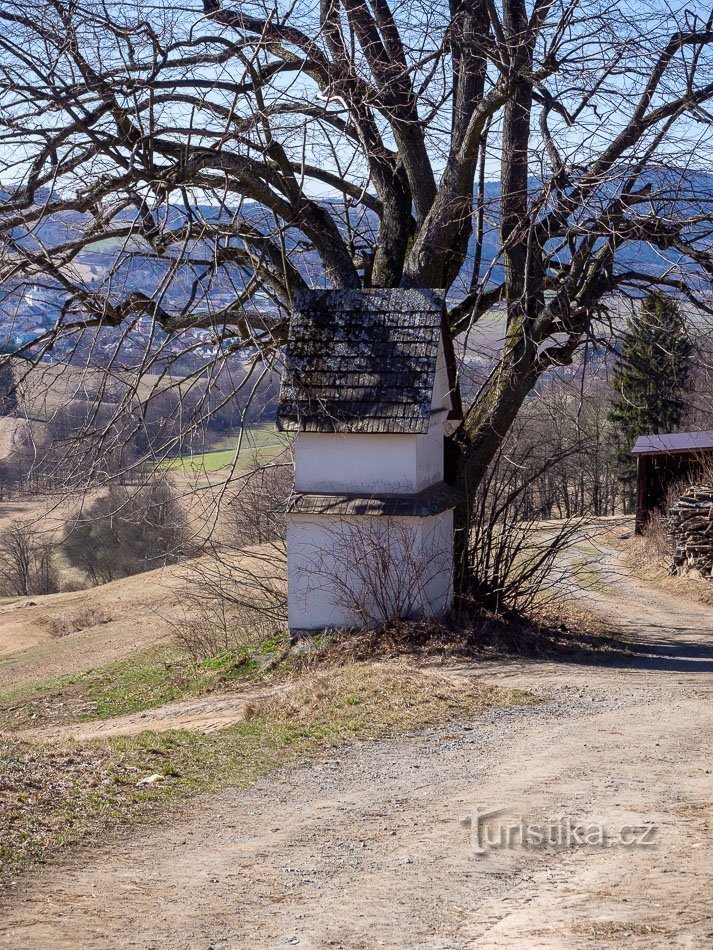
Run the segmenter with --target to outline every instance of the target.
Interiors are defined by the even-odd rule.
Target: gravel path
[[[713,611],[678,601],[619,573],[607,593],[589,593],[588,600],[628,635],[640,640],[640,653],[626,666],[519,662],[488,664],[471,671],[488,681],[529,688],[547,698],[540,706],[491,712],[473,721],[391,741],[338,749],[318,764],[202,800],[177,823],[135,831],[28,878],[2,910],[1,947],[231,948],[236,947],[455,948],[476,947],[699,947],[713,945]],[[480,856],[472,818],[480,807],[506,810],[490,820],[490,841],[507,825],[579,822],[589,826],[590,842],[571,840],[566,846],[489,848]],[[650,827],[653,844],[632,845],[633,828]],[[609,838],[607,847],[593,841],[602,826]],[[617,556],[609,551],[605,567],[617,569]]]

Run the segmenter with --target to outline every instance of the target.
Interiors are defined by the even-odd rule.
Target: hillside
[[[155,690],[128,714],[129,663],[115,669],[112,711],[79,704],[70,687],[47,683],[19,707],[0,686],[8,780],[0,811],[5,822],[0,850],[14,874],[3,891],[0,946],[105,947],[284,946],[431,946],[436,933],[441,944],[456,947],[636,948],[671,947],[683,936],[696,946],[707,945],[710,927],[711,765],[711,611],[632,577],[616,551],[582,547],[598,580],[577,595],[619,638],[620,651],[571,656],[474,657],[418,663],[403,657],[319,667],[319,655],[286,673],[253,664],[248,675],[199,698],[160,698]],[[149,583],[142,596],[132,582],[109,585],[112,604],[126,594],[156,605],[167,574],[133,579]],[[80,601],[42,598],[36,616]],[[32,701],[52,707],[54,722],[33,718]],[[113,629],[126,647],[135,617]],[[17,656],[36,660],[41,644]],[[23,861],[43,862],[20,877]],[[533,844],[516,836],[551,834]],[[81,632],[66,637],[87,648]],[[37,682],[47,673],[35,666]]]
[[[0,416],[0,461],[12,458],[27,442],[31,433],[31,428],[26,419],[4,416]]]
[[[80,672],[132,654],[169,635],[170,631],[168,620],[176,617],[178,608],[176,588],[179,584],[180,568],[165,568],[115,581],[100,587],[74,592],[35,597],[0,600],[0,691],[20,687],[37,679],[38,674],[44,679]]]

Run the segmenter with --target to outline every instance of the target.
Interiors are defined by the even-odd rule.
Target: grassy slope
[[[334,744],[393,736],[407,730],[440,725],[452,720],[476,716],[488,708],[535,702],[533,696],[523,691],[492,687],[472,681],[432,676],[396,665],[361,663],[320,673],[306,673],[291,692],[254,706],[248,721],[207,736],[184,731],[146,732],[135,738],[121,738],[60,746],[0,738],[0,882],[9,884],[18,873],[36,861],[44,861],[67,845],[97,838],[111,828],[162,815],[166,809],[197,794],[218,789],[228,784],[247,784],[279,767],[298,764]],[[153,784],[137,785],[141,777],[160,776]]]
[[[8,731],[52,725],[101,720],[157,708],[171,701],[260,682],[264,683],[289,674],[292,664],[287,654],[289,642],[287,633],[248,645],[239,651],[197,665],[179,655],[171,643],[162,642],[129,657],[86,672],[71,674],[0,693],[0,730]],[[276,664],[267,671],[264,665],[274,657]]]

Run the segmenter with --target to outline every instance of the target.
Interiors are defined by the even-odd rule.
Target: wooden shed
[[[375,289],[362,291],[311,291],[297,295],[291,319],[277,420],[279,429],[295,431],[295,485],[288,512],[287,543],[288,571],[288,622],[293,635],[330,627],[351,628],[394,611],[402,616],[440,615],[451,604],[454,492],[444,484],[444,427],[447,420],[462,417],[452,344],[445,323],[444,293],[430,290]]]
[[[671,433],[640,436],[631,452],[637,458],[637,486],[636,533],[640,534],[654,512],[665,509],[668,493],[673,485],[696,477],[705,466],[713,461],[713,429],[689,432]]]

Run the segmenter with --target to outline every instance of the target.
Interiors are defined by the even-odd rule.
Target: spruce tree
[[[616,395],[609,415],[616,434],[616,461],[620,479],[625,484],[625,506],[631,511],[635,494],[636,466],[631,450],[638,436],[676,431],[680,426],[686,410],[690,376],[692,347],[687,335],[685,320],[677,303],[663,294],[652,293],[643,300],[638,314],[630,317],[614,364],[612,378]]]
[[[17,395],[12,367],[10,361],[2,361],[2,357],[0,354],[0,416],[4,416],[13,415],[17,408]]]

